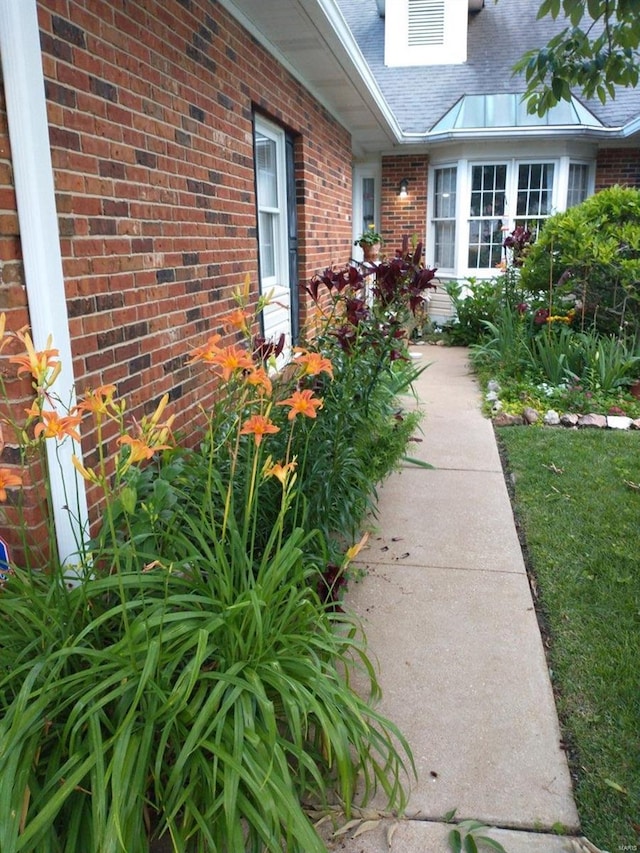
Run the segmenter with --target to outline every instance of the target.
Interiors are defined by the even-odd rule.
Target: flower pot
[[[631,395],[640,400],[640,380],[636,380],[634,383],[629,386],[629,391]]]
[[[380,243],[375,243],[373,244],[360,244],[363,251],[364,260],[367,262],[375,262],[378,260],[380,248]]]

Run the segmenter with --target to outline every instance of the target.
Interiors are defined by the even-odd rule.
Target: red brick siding
[[[640,148],[607,148],[599,151],[596,167],[596,176],[595,189],[598,191],[617,184],[632,187],[640,187]]]
[[[381,232],[385,242],[385,251],[391,253],[401,246],[403,237],[407,234],[410,238],[414,235],[424,243],[425,237],[427,210],[427,188],[428,156],[404,156],[382,157],[381,203]],[[408,196],[404,199],[398,198],[399,183],[404,179],[408,179]]]
[[[221,328],[220,318],[232,307],[232,292],[249,275],[257,292],[257,251],[254,183],[252,117],[256,109],[296,136],[296,181],[300,282],[304,282],[319,268],[349,258],[351,237],[351,149],[349,133],[218,4],[186,0],[39,0],[38,8],[57,205],[77,389],[112,383],[127,397],[132,416],[155,405],[164,392],[170,392],[180,428],[190,427],[212,390],[202,370],[184,365],[187,351]],[[0,99],[0,258],[2,262],[1,299],[24,310],[19,247],[4,110]],[[86,435],[84,450],[90,460],[95,437]]]

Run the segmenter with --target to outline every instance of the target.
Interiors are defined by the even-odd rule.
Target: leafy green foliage
[[[167,397],[128,434],[113,385],[88,393],[64,426],[68,436],[85,413],[91,412],[100,438],[106,426],[119,428],[119,452],[110,457],[105,442],[99,441],[92,468],[75,459],[77,472],[103,491],[103,525],[87,550],[80,553],[73,589],[68,586],[64,568],[53,562],[47,574],[14,567],[2,589],[0,688],[0,850],[143,853],[152,839],[165,836],[176,851],[244,850],[313,853],[325,849],[304,811],[305,802],[324,809],[337,799],[348,817],[354,802],[365,803],[380,789],[392,809],[404,809],[406,776],[415,770],[407,742],[397,728],[373,708],[380,692],[359,623],[338,605],[346,569],[362,544],[348,547],[364,514],[374,507],[375,484],[397,464],[419,415],[403,416],[396,400],[416,375],[397,318],[360,312],[350,334],[338,336],[333,325],[325,327],[317,342],[332,344],[335,364],[309,344],[279,376],[271,378],[261,360],[269,348],[266,341],[250,349],[220,346],[218,335],[191,353],[191,362],[202,362],[221,379],[197,448],[174,446],[170,418],[161,422]],[[38,402],[28,416],[35,422],[55,392],[33,373]],[[232,318],[251,336],[243,306]],[[417,268],[400,285],[414,285]],[[38,370],[46,359],[32,359]]]
[[[515,64],[514,71],[524,73],[527,84],[526,97],[528,111],[541,116],[561,100],[570,100],[572,87],[579,87],[586,98],[598,97],[603,104],[607,98],[615,98],[615,86],[637,87],[639,75],[640,22],[636,3],[632,0],[543,0],[539,7],[538,18],[549,16],[556,20],[562,14],[570,24],[540,50],[529,51]]]
[[[615,186],[599,192],[575,207],[551,217],[527,255],[521,272],[523,288],[543,293],[553,287],[555,298],[570,297],[575,301],[582,329],[592,325],[605,332],[623,332],[637,324],[640,316],[640,190]]]
[[[479,834],[486,832],[489,828],[480,821],[472,820],[466,820],[459,823],[456,828],[450,831],[448,838],[449,847],[452,853],[479,853],[479,851],[488,850],[496,851],[496,853],[506,853],[505,849],[502,844],[486,834]]]
[[[498,431],[515,485],[515,509],[524,532],[541,608],[550,638],[550,661],[565,741],[569,744],[572,769],[577,779],[575,794],[583,833],[597,846],[609,850],[637,844],[637,816],[640,812],[640,758],[637,747],[638,700],[637,677],[637,650],[640,644],[640,576],[637,570],[637,521],[640,508],[640,458],[637,432],[506,429]]]

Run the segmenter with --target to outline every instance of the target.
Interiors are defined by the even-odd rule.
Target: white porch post
[[[22,250],[32,335],[36,349],[44,349],[49,335],[53,336],[53,347],[59,351],[62,370],[56,383],[57,394],[65,405],[74,402],[74,378],[50,150],[36,0],[0,0],[0,47]],[[84,482],[77,476],[71,460],[75,444],[68,438],[56,449],[54,440],[47,440],[47,448],[54,519],[60,560],[73,562],[79,543],[87,533],[87,503]]]

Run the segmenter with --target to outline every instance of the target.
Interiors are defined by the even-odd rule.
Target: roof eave
[[[435,143],[494,139],[499,140],[512,140],[531,139],[531,137],[552,139],[565,138],[609,139],[623,136],[623,128],[618,127],[614,128],[566,125],[568,126],[512,128],[481,128],[452,130],[433,133],[429,131],[425,133],[404,133],[401,142],[404,144],[421,143]]]

